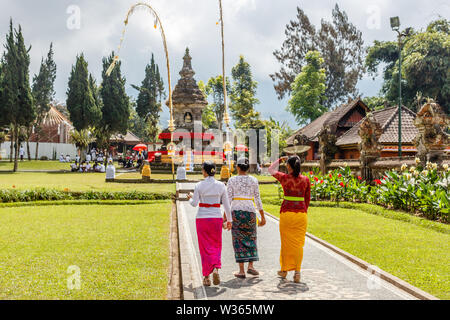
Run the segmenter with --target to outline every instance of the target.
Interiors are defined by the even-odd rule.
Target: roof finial
[[[195,74],[194,70],[193,72],[191,61],[192,59],[189,53],[189,48],[186,48],[185,54],[183,59],[184,61],[183,67],[181,71],[180,72],[181,77],[184,78],[193,78],[193,77]]]

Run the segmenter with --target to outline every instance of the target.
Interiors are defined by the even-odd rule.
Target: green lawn
[[[150,204],[126,206],[116,205],[83,205],[1,208],[0,213],[0,299],[165,299],[167,292],[169,257],[169,248],[170,202],[157,202]],[[70,275],[67,270],[71,266],[78,266],[80,271],[81,289],[69,290],[67,282]]]
[[[408,282],[413,285],[442,299],[450,299],[450,234],[436,231],[409,223],[367,213],[360,210],[355,210],[338,208],[310,207],[308,214],[308,232],[374,265]],[[279,217],[279,206],[265,204],[263,209]]]
[[[61,163],[58,161],[36,161],[34,160],[30,161],[26,160],[22,161],[19,160],[18,166],[18,170],[70,170],[70,163]],[[0,171],[11,171],[15,163],[3,160],[0,163]]]
[[[67,188],[71,191],[84,191],[88,190],[113,191],[130,191],[134,190],[138,191],[157,192],[175,192],[175,186],[171,184],[145,184],[123,183],[105,183],[105,173],[48,173],[42,172],[38,173],[32,172],[19,172],[15,173],[9,172],[4,172],[0,174],[0,188],[7,189],[15,188],[16,189],[31,189],[43,187],[48,188],[53,188],[61,190]],[[139,175],[132,173],[126,173],[118,176],[118,178],[130,179],[137,178]]]

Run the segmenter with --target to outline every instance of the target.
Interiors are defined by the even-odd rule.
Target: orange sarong
[[[281,248],[280,257],[281,271],[300,271],[303,258],[303,249],[305,241],[305,237],[307,226],[307,214],[302,212],[293,212],[288,211],[280,213],[280,223],[279,223],[281,242]]]

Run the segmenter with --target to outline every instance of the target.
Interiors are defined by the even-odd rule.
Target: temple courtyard
[[[70,173],[60,170],[55,171],[53,162],[31,162],[22,166],[22,172],[12,173],[4,170],[0,174],[1,197],[11,197],[0,205],[0,233],[10,235],[2,240],[0,269],[3,275],[0,281],[0,299],[172,299],[174,294],[170,284],[174,272],[172,212],[175,187],[174,183],[160,182],[172,178],[170,172],[152,174],[153,183],[106,183],[104,173]],[[377,276],[378,269],[406,283],[429,298],[450,299],[449,258],[450,229],[448,224],[427,220],[399,210],[388,210],[378,206],[358,203],[317,201],[312,203],[308,216],[308,233],[301,283],[281,282],[276,275],[279,256],[279,235],[277,218],[279,214],[278,188],[271,176],[255,175],[261,182],[260,189],[265,211],[272,215],[266,226],[258,230],[260,260],[256,265],[261,272],[260,278],[235,279],[233,273],[238,269],[234,261],[230,235],[225,231],[222,264],[222,285],[205,289],[199,281],[197,244],[195,232],[195,210],[180,198],[177,202],[181,260],[179,272],[183,272],[183,258],[190,263],[191,281],[183,275],[184,299],[416,299],[421,298]],[[329,248],[328,244],[353,257],[356,257],[372,268],[367,270]],[[80,290],[68,289],[68,283],[78,274],[72,270],[79,270]],[[139,179],[139,172],[119,172],[118,179]],[[32,197],[45,189],[47,201],[34,202]],[[178,184],[178,191],[192,188],[193,184]],[[199,173],[187,175],[194,182],[201,178]],[[14,197],[30,197],[29,202],[17,202]],[[54,198],[61,194],[70,194],[72,198]]]

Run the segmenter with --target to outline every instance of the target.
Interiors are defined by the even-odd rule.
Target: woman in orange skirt
[[[303,250],[307,226],[307,212],[310,201],[310,192],[311,187],[309,178],[304,176],[300,175],[300,168],[301,160],[297,155],[290,157],[283,157],[272,164],[269,169],[270,174],[276,178],[281,183],[284,193],[284,199],[280,211],[280,226],[281,246],[280,259],[281,269],[277,274],[284,279],[289,271],[294,271],[294,282],[299,283],[301,266],[303,258]],[[279,165],[281,161],[287,161],[287,174],[278,171]]]

